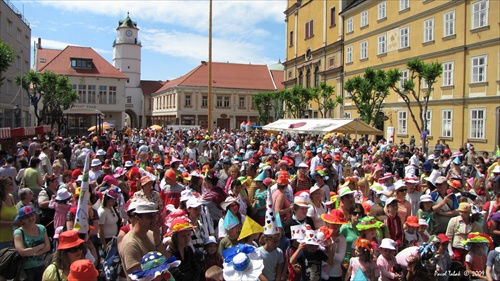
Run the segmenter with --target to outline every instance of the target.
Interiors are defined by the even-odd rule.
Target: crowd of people
[[[201,130],[164,130],[142,129],[110,130],[101,135],[66,138],[49,135],[17,143],[17,151],[0,151],[0,279],[59,281],[64,280],[196,280],[343,281],[451,280],[466,279],[500,280],[500,151],[491,159],[486,151],[479,156],[472,144],[466,143],[454,152],[442,140],[424,152],[412,137],[409,144],[384,140],[351,139],[335,134],[326,136],[292,135],[284,133],[234,130],[209,132]],[[16,275],[2,264],[9,249],[15,249],[22,258],[22,270]],[[88,206],[81,206],[86,189],[81,184],[88,184]],[[78,219],[84,220],[89,229],[80,227]],[[85,208],[85,217],[77,211]]]

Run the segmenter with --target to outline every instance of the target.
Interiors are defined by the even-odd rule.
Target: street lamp
[[[20,127],[21,111],[21,110],[18,104],[16,104],[13,109],[14,113],[14,127]]]

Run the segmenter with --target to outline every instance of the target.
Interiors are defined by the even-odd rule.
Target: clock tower
[[[131,127],[141,127],[143,122],[143,95],[141,87],[141,43],[138,39],[138,32],[137,23],[131,20],[128,12],[125,20],[120,20],[117,29],[117,37],[113,43],[113,65],[120,71],[128,77],[125,90],[125,111],[129,117],[127,125]]]

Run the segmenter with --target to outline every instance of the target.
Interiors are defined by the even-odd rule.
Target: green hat
[[[357,230],[360,231],[367,230],[373,228],[379,228],[383,226],[384,224],[380,221],[377,220],[373,217],[369,216],[361,219],[356,226]]]

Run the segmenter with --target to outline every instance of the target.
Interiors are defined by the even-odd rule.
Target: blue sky
[[[32,36],[32,43],[42,37],[42,47],[47,48],[62,49],[69,45],[74,45],[91,47],[112,64],[113,51],[112,43],[116,36],[116,30],[119,20],[123,20],[129,11],[131,19],[138,23],[139,31],[139,39],[142,43],[142,80],[170,80],[183,75],[199,65],[201,61],[208,60],[208,18],[209,2],[205,0],[201,1],[177,1],[171,0],[149,1],[16,1],[10,0],[23,13],[31,24]],[[231,1],[213,0],[213,61],[239,63],[272,64],[285,57],[285,17],[283,13],[287,5],[285,0],[263,1],[247,0]]]

